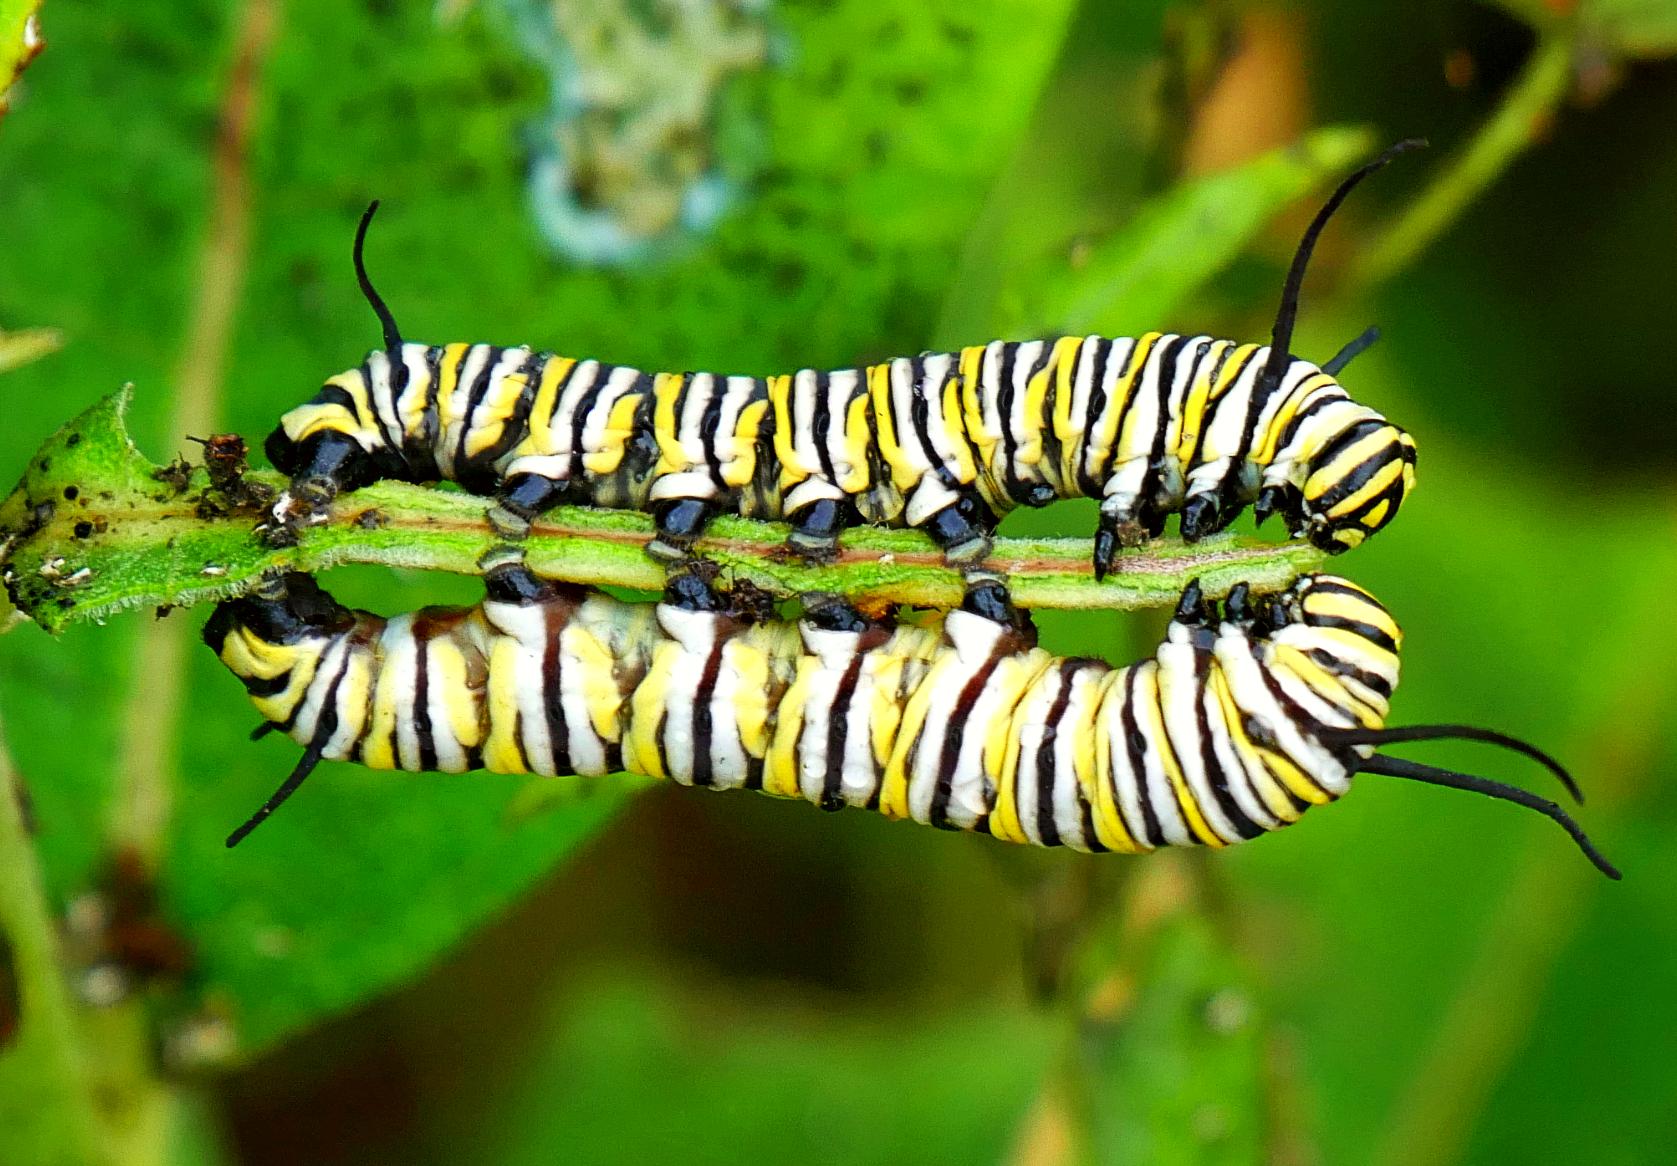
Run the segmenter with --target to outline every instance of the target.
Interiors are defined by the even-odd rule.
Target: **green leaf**
[[[6,113],[9,101],[7,91],[44,47],[39,25],[38,13],[42,0],[0,0],[0,117]]]
[[[39,328],[9,331],[0,330],[0,374],[39,359],[57,350],[63,344],[59,332],[51,329]]]
[[[954,0],[895,9],[847,1],[770,8],[773,59],[727,83],[727,132],[694,147],[737,180],[735,201],[713,229],[636,268],[602,271],[555,263],[541,248],[530,216],[525,145],[547,99],[548,79],[478,6],[446,28],[429,5],[288,7],[251,102],[251,245],[219,426],[258,434],[335,370],[355,362],[375,337],[346,261],[355,215],[371,196],[388,200],[371,246],[380,284],[410,334],[523,342],[651,366],[759,369],[853,362],[866,353],[923,347],[957,249],[999,165],[1011,152],[1058,46],[1071,0]],[[208,653],[194,653],[179,673],[131,675],[137,615],[47,638],[14,634],[0,641],[0,682],[42,828],[38,843],[50,896],[64,903],[101,870],[125,707],[168,685],[186,689],[184,744],[160,765],[176,806],[159,877],[165,914],[198,953],[189,993],[174,1002],[222,1020],[242,1056],[410,978],[575,847],[620,805],[623,782],[543,810],[543,793],[569,793],[575,784],[379,775],[328,765],[284,814],[231,856],[220,842],[288,769],[296,752],[282,742],[248,743],[249,705]],[[197,277],[194,242],[204,233],[206,163],[237,36],[236,8],[205,2],[108,12],[61,5],[53,23],[55,78],[0,135],[0,251],[6,255],[5,316],[58,321],[75,341],[60,356],[9,375],[0,460],[19,468],[46,432],[91,402],[92,387],[134,380],[150,388],[172,384]],[[155,596],[119,552],[100,562],[111,608],[198,598],[261,555],[244,519],[222,524],[214,551],[177,545],[186,576]],[[169,501],[113,428],[102,456],[135,509],[99,515],[123,538]],[[20,567],[45,623],[59,628],[84,595],[44,578],[40,558]],[[181,449],[186,435],[168,430],[166,393],[140,395],[129,423],[154,449]],[[50,499],[62,534],[76,542],[63,478],[2,503],[10,526]],[[401,558],[390,549],[326,531],[315,561]],[[376,586],[381,607],[418,606],[436,587],[381,570]],[[389,498],[479,521],[480,501],[399,490]],[[431,544],[463,563],[477,534]],[[97,110],[128,110],[119,136]],[[176,499],[203,491],[200,475]]]
[[[1670,0],[1584,0],[1578,17],[1591,40],[1626,56],[1640,58],[1667,57],[1677,52],[1677,4]]]
[[[1114,1021],[1084,1020],[1080,1044],[1085,1062],[1091,1159],[1116,1166],[1150,1163],[1248,1163],[1266,1159],[1264,1032],[1249,972],[1233,954],[1229,942],[1203,917],[1185,912],[1170,919],[1148,942],[1148,954],[1131,975],[1136,997]]]
[[[504,1166],[571,1160],[602,1164],[676,1160],[684,1163],[795,1162],[808,1164],[969,1163],[1001,1160],[1048,1054],[1052,1030],[1041,1018],[1005,1005],[927,1013],[871,1023],[832,1009],[786,1008],[775,991],[705,997],[703,981],[680,992],[629,975],[566,992],[548,1016],[536,1018],[538,1052],[498,1094],[492,1113],[440,1138],[444,1159]],[[693,1030],[693,996],[705,1021]]]
[[[240,508],[211,486],[203,470],[167,472],[137,452],[123,425],[127,391],[108,398],[62,429],[39,450],[19,487],[0,506],[0,561],[11,570],[9,588],[19,607],[51,632],[76,619],[97,619],[134,606],[185,606],[234,594],[277,567],[312,571],[357,561],[477,574],[479,558],[497,542],[481,499],[450,491],[383,482],[339,499],[330,522],[307,530],[296,548],[274,549],[251,533],[264,508],[261,501]],[[1123,557],[1120,569],[1098,584],[1091,575],[1091,543],[1080,539],[1000,539],[987,567],[1008,576],[1015,600],[1025,606],[1132,609],[1169,605],[1193,577],[1214,597],[1243,580],[1259,591],[1276,589],[1323,562],[1322,554],[1304,542],[1272,543],[1223,534],[1190,547],[1171,539]],[[724,517],[696,547],[703,556],[781,596],[833,591],[864,600],[948,607],[959,604],[963,581],[925,534],[859,528],[846,533],[835,563],[810,568],[784,557],[786,526]],[[660,590],[665,570],[643,551],[654,529],[647,515],[562,506],[538,523],[527,545],[529,562],[541,574],[580,582]],[[272,495],[283,479],[260,474],[249,477]]]
[[[1040,316],[1066,333],[1095,332],[1120,335],[1167,328],[1170,316],[1197,288],[1235,259],[1279,211],[1324,181],[1364,160],[1375,144],[1371,132],[1364,128],[1328,127],[1228,171],[1185,183],[1145,204],[1124,228],[1092,249],[1084,263],[1061,280]]]

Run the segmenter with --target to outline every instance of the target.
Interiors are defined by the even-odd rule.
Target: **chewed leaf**
[[[382,483],[341,497],[326,524],[309,529],[295,548],[273,548],[253,533],[264,512],[257,500],[284,486],[278,475],[252,472],[250,498],[231,498],[199,467],[154,465],[135,448],[122,423],[130,392],[125,389],[90,409],[46,441],[17,488],[0,506],[0,555],[16,607],[50,631],[138,606],[186,606],[238,594],[275,569],[317,570],[345,563],[373,563],[477,575],[479,558],[497,542],[479,497],[398,483]],[[1302,542],[1280,544],[1223,534],[1190,546],[1169,539],[1121,560],[1120,569],[1098,584],[1092,577],[1089,539],[1000,539],[987,567],[1008,577],[1016,602],[1031,607],[1135,609],[1168,605],[1192,577],[1214,598],[1243,580],[1259,591],[1279,588],[1322,562],[1322,553]],[[696,550],[730,572],[782,596],[824,590],[868,602],[948,606],[959,604],[963,579],[920,532],[864,528],[847,532],[834,563],[814,567],[786,560],[782,524],[723,517]],[[658,590],[665,573],[643,550],[654,534],[650,517],[637,513],[562,506],[537,523],[527,545],[529,563],[541,574],[591,584]]]

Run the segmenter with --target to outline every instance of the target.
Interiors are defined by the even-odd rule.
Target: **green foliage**
[[[1044,1091],[1069,1095],[1067,1142],[1105,1160],[1647,1161],[1669,1137],[1677,904],[1672,761],[1672,449],[1627,401],[1664,401],[1669,375],[1625,319],[1671,298],[1659,256],[1677,247],[1659,185],[1677,171],[1661,78],[1585,113],[1563,107],[1579,62],[1668,51],[1667,4],[1526,5],[1544,46],[1507,88],[1492,68],[1466,93],[1445,89],[1437,59],[1455,42],[1405,6],[1310,5],[1301,62],[1321,121],[1432,135],[1439,149],[1370,186],[1326,240],[1296,347],[1322,356],[1377,318],[1388,339],[1347,373],[1353,393],[1412,427],[1421,443],[1421,487],[1400,523],[1341,564],[1394,607],[1409,633],[1396,719],[1481,721],[1535,736],[1582,771],[1590,827],[1629,876],[1608,894],[1542,824],[1467,798],[1369,783],[1284,834],[1188,868],[1204,902],[1113,948],[1088,937],[1100,895],[1068,912],[1086,963],[1129,975],[1127,1007],[1032,1009],[1020,997],[1019,923],[1052,913],[997,873],[999,846],[739,795],[668,794],[618,815],[631,784],[397,777],[334,766],[234,855],[220,844],[294,760],[285,742],[246,743],[249,705],[201,649],[162,670],[138,646],[196,630],[190,612],[0,638],[0,702],[36,829],[0,837],[0,913],[14,954],[35,943],[29,992],[84,984],[88,954],[52,943],[51,924],[109,877],[113,824],[140,768],[156,770],[173,807],[156,848],[157,921],[187,940],[193,964],[60,1026],[29,1001],[16,1042],[0,1048],[0,1162],[87,1161],[91,1119],[119,1161],[624,1159],[667,1156],[873,1161],[1015,1157]],[[134,434],[151,451],[187,449],[166,421],[209,219],[209,154],[229,86],[250,81],[249,259],[217,426],[252,436],[375,340],[347,269],[348,234],[368,197],[386,198],[370,260],[406,331],[417,339],[526,342],[647,365],[765,372],[1038,331],[1066,320],[1264,336],[1291,232],[1262,230],[1283,204],[1357,151],[1357,130],[1317,130],[1308,143],[1181,186],[1159,181],[1160,140],[1203,127],[1195,106],[1155,106],[1156,78],[1173,53],[1161,4],[1089,7],[1072,24],[1067,3],[771,4],[769,61],[721,91],[712,158],[743,195],[719,221],[638,268],[579,270],[552,261],[528,217],[524,136],[547,108],[549,80],[479,2],[448,26],[426,5],[288,5],[264,69],[235,68],[240,3],[48,7],[52,45],[0,129],[0,326],[61,328],[63,349],[4,375],[0,465],[22,470],[48,433],[132,379]],[[333,589],[387,611],[433,600],[448,580],[380,567],[333,571]],[[1127,655],[1154,634],[1081,611],[1040,621],[1054,650]],[[477,522],[476,500],[395,490],[374,498]],[[1033,537],[1087,532],[1089,516],[1058,509],[1021,516]],[[332,527],[317,553],[376,560],[392,548]],[[153,715],[185,729],[137,757],[129,728]],[[124,587],[112,571],[112,603],[192,599]],[[470,540],[429,545],[438,566],[465,566]],[[1439,747],[1429,760],[1483,768],[1480,750]],[[104,465],[150,497],[149,469]],[[1057,873],[1099,860],[1029,855]],[[179,547],[189,581],[212,552]],[[36,598],[60,593],[32,561]]]
[[[1041,309],[1040,317],[1069,333],[1094,332],[1106,335],[1128,335],[1156,328],[1173,316],[1180,304],[1241,254],[1276,214],[1304,194],[1365,160],[1374,144],[1373,135],[1362,129],[1338,127],[1318,130],[1297,143],[1265,154],[1237,168],[1178,186],[1142,207],[1124,230],[1095,246],[1074,276],[1055,281],[1050,302]]]

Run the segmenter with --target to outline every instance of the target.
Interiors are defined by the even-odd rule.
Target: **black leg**
[[[944,551],[946,559],[951,565],[971,567],[979,565],[990,554],[991,536],[998,520],[986,504],[975,493],[963,492],[954,502],[933,514],[921,527]]]
[[[834,499],[821,499],[805,507],[791,518],[793,528],[788,537],[787,546],[801,558],[813,562],[828,562],[836,555],[838,539],[843,530],[858,523],[859,517],[850,502]]]
[[[517,474],[502,483],[495,505],[489,510],[489,520],[502,537],[518,540],[526,537],[535,518],[561,502],[569,489],[569,483],[533,474]]]
[[[687,557],[694,543],[717,512],[717,506],[711,501],[692,498],[661,500],[652,506],[657,535],[647,546],[648,553],[664,562],[677,562]]]

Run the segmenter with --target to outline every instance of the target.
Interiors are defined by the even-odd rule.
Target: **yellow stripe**
[[[1295,388],[1266,428],[1253,443],[1252,459],[1261,465],[1271,464],[1274,460],[1281,437],[1305,400],[1320,388],[1337,384],[1332,377],[1319,372],[1309,376]]]
[[[1389,488],[1402,475],[1403,463],[1393,460],[1380,467],[1366,483],[1326,511],[1328,518],[1338,518],[1350,514]],[[1305,483],[1306,497],[1314,501],[1339,482],[1341,475],[1331,465],[1316,471]],[[1346,474],[1356,468],[1354,464],[1344,467]]]
[[[527,435],[520,448],[520,452],[546,456],[559,452],[560,447],[553,441],[552,422],[562,388],[577,363],[574,359],[565,357],[552,357],[544,363],[541,373],[527,428]]]
[[[1097,703],[1091,746],[1095,761],[1092,785],[1087,784],[1088,773],[1084,772],[1078,774],[1084,796],[1091,806],[1091,817],[1097,840],[1109,849],[1123,853],[1140,853],[1151,848],[1141,844],[1125,826],[1119,807],[1116,786],[1117,775],[1112,760],[1114,743],[1123,741],[1122,725],[1113,723],[1120,720],[1124,702],[1123,683],[1127,670],[1115,670],[1101,677],[1094,695]]]
[[[967,435],[977,450],[980,461],[987,466],[998,439],[991,434],[984,413],[982,390],[982,376],[987,345],[965,347],[960,354],[961,397]]]
[[[494,395],[481,403],[475,415],[479,419],[467,435],[466,456],[472,458],[490,448],[500,439],[507,421],[511,416],[528,380],[526,374],[514,373],[502,378],[494,388]]]
[[[755,473],[757,436],[769,405],[766,399],[753,402],[741,410],[734,433],[735,455],[723,464],[722,475],[724,481],[729,487],[739,488],[750,482]]]
[[[891,365],[885,363],[870,366],[867,371],[870,393],[872,398],[881,454],[892,472],[892,480],[898,490],[907,492],[919,482],[919,472],[906,456],[898,432],[898,419],[893,411],[891,387]]]
[[[1069,350],[1057,366],[1057,380],[1055,401],[1053,413],[1053,426],[1056,437],[1063,443],[1077,436],[1071,420],[1072,399],[1075,393],[1076,370],[1080,360],[1084,338],[1073,338],[1067,337],[1057,342],[1056,351],[1058,355],[1061,345],[1069,346]]]
[[[958,662],[952,649],[944,658],[938,661],[916,687],[906,703],[894,745],[884,772],[879,801],[879,812],[890,818],[904,818],[910,815],[907,763],[908,754],[923,733],[933,695],[942,684],[951,664]]]
[[[1150,332],[1137,339],[1127,362],[1128,367],[1114,385],[1112,393],[1107,398],[1102,416],[1096,420],[1096,434],[1087,444],[1090,460],[1089,475],[1097,481],[1101,480],[1119,449],[1119,418],[1126,413],[1125,406],[1134,391],[1138,379],[1143,373],[1157,343],[1164,334],[1157,332]],[[1126,425],[1133,424],[1132,418],[1126,421]]]
[[[783,694],[778,706],[773,738],[764,763],[763,791],[776,796],[795,797],[800,795],[797,745],[805,722],[806,709],[815,676],[821,671],[816,660],[806,656],[799,660],[794,680]]]
[[[440,434],[459,421],[460,417],[455,413],[455,393],[462,362],[471,345],[467,343],[455,343],[445,346],[439,369],[439,383],[437,395]]]
[[[774,413],[775,422],[773,442],[780,468],[779,488],[783,493],[808,477],[814,470],[804,466],[797,453],[791,416],[792,410],[791,390],[794,378],[791,374],[767,377],[768,397]]]
[[[868,490],[873,483],[870,463],[867,454],[872,439],[868,423],[869,394],[864,392],[855,395],[847,407],[844,422],[843,444],[850,469],[835,485],[847,494],[854,497]]]
[[[489,659],[486,703],[489,719],[489,733],[483,759],[486,768],[494,773],[512,774],[524,772],[526,768],[519,743],[518,663],[522,655],[522,647],[511,636],[496,636]]]
[[[1139,712],[1143,712],[1148,720],[1142,731],[1148,733],[1160,758],[1182,814],[1191,833],[1202,842],[1217,849],[1229,844],[1211,829],[1181,768],[1165,724],[1156,664],[1149,663],[1142,666],[1138,676],[1138,691],[1145,687],[1145,696],[1139,700]]]
[[[953,452],[953,464],[950,468],[959,483],[970,484],[978,476],[970,444],[967,440],[961,414],[960,381],[959,376],[952,376],[945,381],[940,408],[941,420],[949,447]]]
[[[1295,822],[1302,814],[1286,795],[1245,731],[1243,714],[1234,700],[1228,678],[1220,666],[1214,666],[1207,685],[1222,710],[1221,727],[1244,766],[1255,790],[1271,814],[1284,822]]]
[[[1184,465],[1191,465],[1199,449],[1205,415],[1211,399],[1212,385],[1210,370],[1215,367],[1218,357],[1231,343],[1226,341],[1215,341],[1196,365],[1194,377],[1184,402],[1175,454]]]
[[[638,392],[628,392],[612,404],[602,435],[603,443],[599,450],[584,453],[582,459],[584,468],[593,475],[606,475],[616,471],[624,457],[628,440],[633,431],[633,419],[645,394]]]
[[[653,472],[657,477],[689,469],[690,463],[680,440],[676,407],[686,378],[680,374],[658,373],[654,381],[654,436],[660,451],[660,459]]]
[[[624,764],[633,771],[650,777],[663,779],[669,777],[663,765],[658,735],[662,721],[672,668],[681,661],[683,653],[678,644],[666,640],[655,649],[649,671],[632,695],[630,726],[623,745]]]

